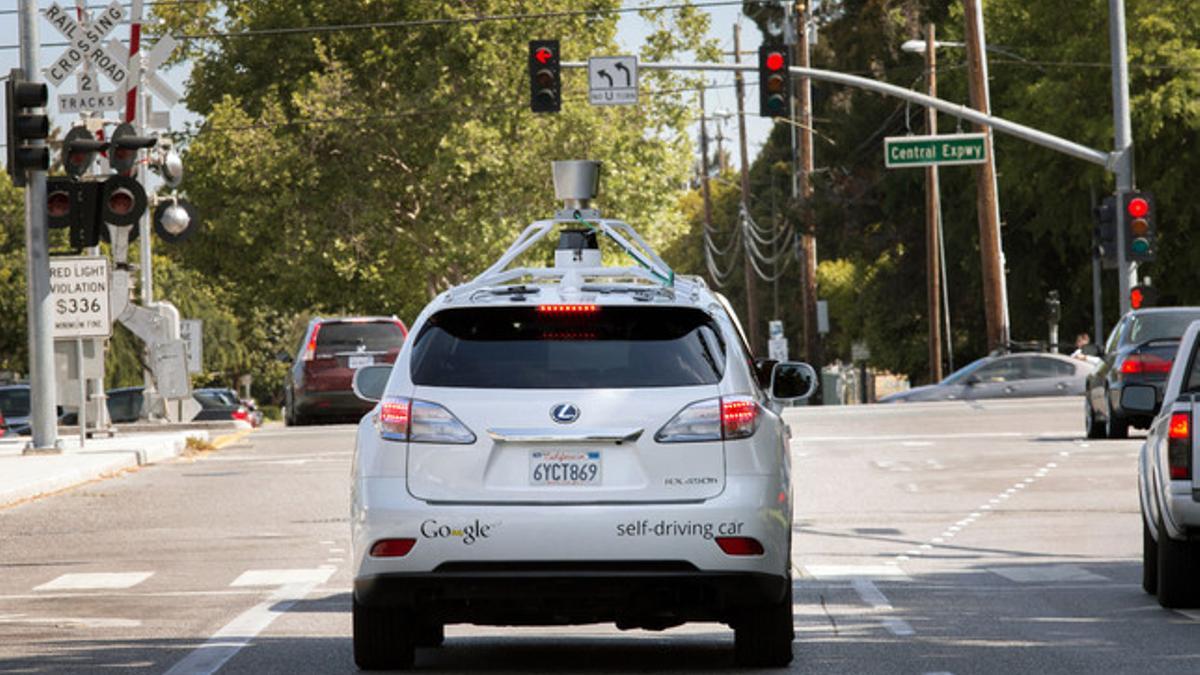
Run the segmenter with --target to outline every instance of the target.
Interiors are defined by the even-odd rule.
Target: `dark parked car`
[[[1085,379],[1095,366],[1085,360],[1050,353],[1013,353],[983,357],[954,372],[936,384],[917,387],[884,397],[879,403],[983,399],[1075,395],[1083,393]]]
[[[220,388],[205,388],[193,390],[193,397],[202,407],[192,421],[213,421],[228,420],[241,421],[253,426],[250,412],[239,400],[232,390]],[[135,386],[113,389],[107,392],[107,406],[111,422],[115,424],[136,422],[141,416],[143,401],[143,387]]]
[[[1181,338],[1191,322],[1200,318],[1200,307],[1163,307],[1132,311],[1125,315],[1112,331],[1105,343],[1101,362],[1087,381],[1085,403],[1085,430],[1089,438],[1126,438],[1129,427],[1147,428],[1161,404],[1164,388]],[[1156,391],[1156,405],[1152,414],[1126,412],[1122,406],[1122,391],[1126,384],[1152,385]]]
[[[287,373],[284,392],[285,422],[289,426],[306,424],[319,420],[337,420],[356,421],[374,406],[355,396],[351,386],[354,371],[363,366],[394,362],[407,335],[407,327],[396,317],[355,317],[357,318],[314,319],[309,323],[299,347],[297,355]]]

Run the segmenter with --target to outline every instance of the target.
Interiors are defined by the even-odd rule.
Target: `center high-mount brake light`
[[[591,314],[599,311],[599,306],[594,304],[548,304],[538,306],[537,311],[542,314]]]
[[[1173,480],[1189,480],[1192,476],[1192,444],[1190,428],[1190,412],[1173,412],[1170,419],[1168,433],[1168,461],[1170,477]]]

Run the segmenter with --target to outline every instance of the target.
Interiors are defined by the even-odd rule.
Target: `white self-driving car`
[[[355,392],[378,405],[358,425],[352,489],[352,528],[354,555],[353,628],[355,661],[364,669],[412,667],[416,647],[440,646],[445,624],[534,625],[612,622],[621,628],[663,629],[689,621],[721,621],[734,628],[736,660],[743,666],[781,666],[792,660],[791,495],[788,428],[779,414],[780,402],[810,396],[817,378],[806,364],[754,362],[729,304],[695,277],[676,277],[628,224],[602,218],[584,202],[595,193],[597,164],[590,162],[555,162],[556,189],[569,205],[553,219],[532,224],[495,265],[471,282],[439,295],[418,317],[394,365],[364,367],[355,374]],[[510,267],[551,232],[559,234],[554,267]],[[627,267],[602,266],[597,234],[639,264]]]

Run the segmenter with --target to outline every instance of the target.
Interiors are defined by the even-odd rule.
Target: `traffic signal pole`
[[[750,245],[747,234],[743,239],[744,248],[744,275],[747,325],[752,355],[759,354],[763,348],[758,315],[756,275],[752,266]],[[742,72],[739,68],[735,74],[737,101],[741,170],[741,198],[743,209],[749,210],[750,185],[744,98],[745,90]],[[740,63],[740,24],[734,24],[734,44],[735,62]]]
[[[931,383],[940,382],[943,376],[940,308],[941,298],[940,274],[941,260],[939,229],[940,207],[939,174],[937,165],[926,166],[926,242],[929,374]],[[935,26],[931,23],[926,26],[926,82],[928,95],[935,98],[937,94]],[[927,112],[927,135],[937,135],[937,111],[930,108]]]
[[[53,332],[53,309],[50,291],[49,264],[49,241],[46,213],[46,170],[28,171],[25,189],[25,225],[29,375],[31,391],[31,440],[24,452],[29,454],[62,452],[57,437],[57,427]],[[26,80],[40,80],[38,53],[40,43],[37,30],[38,10],[36,0],[20,0],[18,12],[20,56],[20,66]],[[45,140],[33,141],[34,147],[45,147]]]
[[[808,78],[802,77],[795,83],[798,96],[799,156],[797,181],[802,202],[803,224],[801,229],[802,281],[802,308],[804,316],[803,334],[805,346],[804,352],[806,360],[819,371],[823,364],[817,314],[817,252],[814,217],[811,201],[813,193],[811,177],[814,169],[811,82]],[[806,4],[798,2],[792,17],[795,22],[796,39],[794,62],[804,69],[810,66],[809,26],[809,9]]]
[[[1116,187],[1116,240],[1120,311],[1122,316],[1131,309],[1131,287],[1136,285],[1137,264],[1129,262],[1126,247],[1126,225],[1128,218],[1126,211],[1124,195],[1133,190],[1133,148],[1130,113],[1124,0],[1109,0],[1110,49],[1112,64],[1112,83],[1115,159],[1114,171]]]

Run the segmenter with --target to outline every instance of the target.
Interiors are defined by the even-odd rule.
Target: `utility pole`
[[[992,350],[1005,348],[1010,338],[1000,225],[995,168],[995,155],[991,126],[977,124],[976,129],[986,135],[986,162],[976,168],[977,204],[980,233],[980,250],[988,349]],[[968,60],[969,92],[971,107],[990,116],[990,108],[986,51],[981,0],[963,0],[966,29],[966,43]]]
[[[798,187],[802,208],[801,248],[802,262],[802,309],[804,316],[804,330],[805,358],[819,373],[823,359],[818,329],[816,276],[817,260],[814,214],[810,204],[813,193],[811,178],[814,167],[811,98],[811,79],[802,76],[797,83],[797,100],[799,155],[799,164],[794,189]],[[793,62],[802,68],[810,68],[809,22],[810,16],[808,7],[802,2],[797,2],[793,14],[797,39],[794,47]]]
[[[1113,116],[1114,120],[1116,165],[1114,170],[1116,181],[1116,237],[1120,311],[1122,315],[1131,310],[1130,290],[1136,284],[1137,264],[1129,262],[1126,253],[1125,231],[1127,216],[1124,206],[1124,195],[1133,189],[1133,148],[1130,113],[1124,0],[1109,0],[1110,18],[1110,47],[1112,66]]]
[[[707,121],[704,86],[702,84],[699,93],[701,111],[700,122],[700,141],[702,157],[701,166],[701,181],[703,200],[703,210],[705,238],[712,229],[712,211],[709,178],[710,173],[707,138]],[[718,280],[714,277],[713,281],[715,286]]]
[[[929,373],[931,383],[940,382],[943,376],[940,310],[941,295],[940,262],[941,255],[938,225],[940,214],[940,201],[938,167],[933,165],[926,167],[926,228]],[[932,97],[937,97],[935,24],[929,23],[926,27],[925,43],[927,94]],[[927,107],[927,135],[937,135],[937,111]]]
[[[53,338],[53,308],[50,290],[49,261],[49,240],[46,210],[46,170],[28,171],[25,189],[25,226],[27,301],[27,319],[31,398],[31,440],[25,450],[26,454],[56,453],[61,451],[57,437],[56,390]],[[40,42],[37,29],[38,11],[36,0],[20,0],[18,21],[20,54],[20,66],[26,80],[33,81],[41,79],[38,57]],[[31,142],[32,147],[45,147],[44,139]]]
[[[751,356],[762,351],[761,333],[756,302],[757,298],[757,283],[747,236],[744,240],[745,251],[744,270],[746,309],[746,319],[748,326]],[[741,195],[743,208],[749,210],[748,200],[750,193],[748,156],[744,98],[745,94],[744,79],[742,73],[739,69],[735,77],[737,102],[741,168]],[[735,63],[740,64],[741,58],[740,24],[734,24],[734,41]]]

